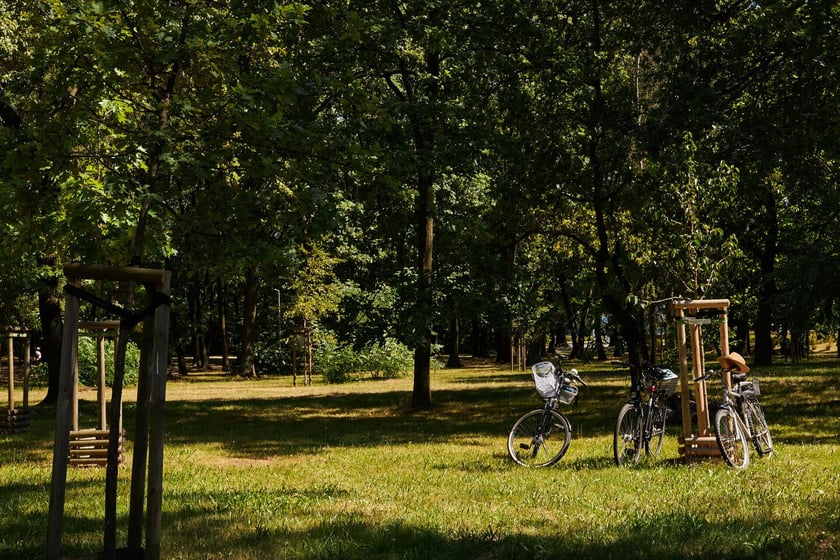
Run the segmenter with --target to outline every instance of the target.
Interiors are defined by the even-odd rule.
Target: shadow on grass
[[[409,443],[432,443],[490,437],[506,438],[509,430],[519,416],[542,405],[533,392],[516,387],[494,387],[477,389],[439,390],[435,392],[436,405],[428,409],[414,410],[407,405],[407,396],[403,392],[302,397],[279,399],[256,398],[237,400],[172,401],[167,403],[167,425],[168,441],[174,444],[217,443],[233,455],[253,458],[314,452],[322,448],[374,446]],[[611,390],[597,399],[598,389],[589,389],[582,393],[581,405],[564,407],[563,411],[570,418],[574,430],[578,424],[591,436],[612,433],[615,413],[622,401],[619,397],[607,397]]]
[[[622,519],[589,527],[582,519],[560,523],[550,518],[534,518],[524,525],[508,526],[496,520],[464,519],[462,524],[443,530],[416,526],[406,521],[384,519],[365,521],[349,513],[337,513],[326,522],[304,529],[295,529],[293,522],[282,521],[284,513],[293,516],[293,511],[280,512],[277,519],[252,520],[247,528],[237,523],[234,532],[226,525],[230,515],[218,516],[218,509],[202,511],[194,508],[174,514],[164,520],[166,527],[178,527],[179,543],[192,543],[187,550],[169,550],[176,557],[210,558],[221,544],[229,557],[243,559],[266,558],[368,559],[373,558],[495,559],[522,559],[561,558],[623,560],[702,558],[740,559],[747,558],[835,558],[838,544],[836,523],[826,523],[824,515],[840,505],[836,497],[808,514],[781,522],[774,518],[742,520],[734,510],[731,520],[724,523],[705,521],[703,511],[687,513],[648,513],[628,511]],[[817,541],[805,541],[800,538],[802,526],[826,527]],[[236,535],[225,543],[209,542],[208,534]],[[277,498],[285,507],[299,507],[295,495]],[[335,497],[326,492],[320,499],[330,500]]]

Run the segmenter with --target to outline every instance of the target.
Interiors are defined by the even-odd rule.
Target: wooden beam
[[[168,281],[169,272],[159,269],[155,269],[135,267],[122,267],[103,265],[95,265],[75,263],[64,264],[64,272],[68,280],[75,279],[109,280],[116,281],[131,281],[161,286]]]

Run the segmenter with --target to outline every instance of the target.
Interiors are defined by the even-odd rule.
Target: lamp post
[[[274,290],[277,294],[278,308],[278,332],[279,340],[282,340],[282,320],[281,297],[281,291],[275,287]]]

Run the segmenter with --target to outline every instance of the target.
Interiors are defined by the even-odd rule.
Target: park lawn
[[[167,424],[161,554],[165,559],[380,558],[556,559],[561,558],[840,558],[840,399],[837,360],[822,359],[797,366],[779,365],[757,375],[777,450],[775,457],[754,460],[746,471],[729,470],[719,459],[687,465],[678,460],[676,430],[668,438],[660,460],[645,460],[635,468],[619,469],[612,463],[612,435],[616,413],[625,400],[626,374],[607,365],[576,365],[591,387],[582,391],[579,406],[566,408],[575,432],[569,451],[558,465],[538,471],[517,467],[506,455],[506,434],[519,415],[540,405],[528,374],[478,363],[463,369],[433,372],[433,408],[415,412],[408,405],[412,379],[369,380],[340,385],[292,386],[289,377],[231,381],[218,374],[192,376],[167,385]],[[42,558],[45,545],[55,413],[45,411],[36,415],[29,433],[0,436],[0,559]],[[69,558],[101,551],[105,469],[70,469],[62,553]],[[122,468],[120,490],[121,544],[124,540],[130,468]],[[126,393],[127,452],[130,458],[133,421],[133,389]],[[82,410],[92,421],[94,392],[88,392]]]

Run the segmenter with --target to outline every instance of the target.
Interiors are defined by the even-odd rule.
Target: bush
[[[315,347],[314,354],[314,368],[316,372],[322,374],[326,382],[331,383],[343,383],[352,380],[352,373],[356,371],[357,357],[356,353],[349,346],[340,346],[330,340],[324,340]]]
[[[286,340],[280,341],[274,339],[269,341],[260,340],[256,345],[255,350],[255,367],[260,375],[277,375],[291,372],[290,343]]]
[[[349,346],[341,346],[331,340],[321,340],[315,349],[315,371],[323,375],[325,380],[329,383],[343,383],[366,374],[376,379],[383,379],[392,378],[402,375],[413,368],[413,360],[411,351],[404,345],[392,339],[387,339],[384,344],[370,344],[357,353]]]
[[[359,365],[361,369],[370,373],[373,378],[394,378],[404,374],[413,368],[413,360],[412,353],[405,345],[388,338],[383,345],[369,345],[359,356]]]
[[[91,337],[79,337],[78,346],[78,356],[79,382],[83,385],[93,387],[98,385],[98,364],[96,346],[96,340]],[[126,349],[124,386],[131,386],[137,384],[139,374],[140,354],[138,346],[134,342],[128,341]],[[114,357],[115,349],[113,341],[105,339],[105,354],[106,386],[112,386],[114,378]]]

